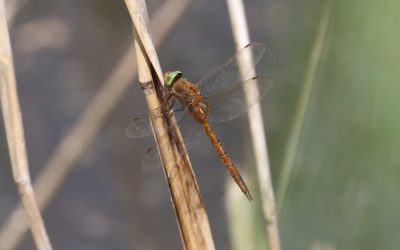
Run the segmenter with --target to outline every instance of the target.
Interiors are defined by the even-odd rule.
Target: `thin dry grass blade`
[[[23,208],[32,232],[33,238],[38,249],[48,250],[52,249],[34,194],[29,173],[29,168],[25,145],[25,140],[23,128],[21,112],[18,97],[11,48],[5,12],[4,2],[0,0],[0,95],[4,122],[12,169],[13,177],[16,184]]]
[[[162,85],[164,84],[163,80],[163,76],[160,65],[154,46],[151,46],[152,42],[151,34],[149,28],[149,19],[142,15],[142,14],[147,12],[146,4],[142,1],[125,1],[134,25],[136,30],[137,30],[137,34],[142,42],[139,46],[143,46],[144,50],[146,51],[145,58],[146,60],[150,61],[153,66],[159,81]],[[137,25],[142,22],[145,25]]]
[[[248,113],[252,141],[255,154],[257,170],[257,174],[259,186],[259,190],[261,195],[261,202],[266,225],[267,236],[270,250],[280,250],[280,244],[277,220],[276,212],[276,208],[270,170],[266,138],[262,116],[261,108],[260,104],[256,104]],[[227,0],[231,23],[237,49],[239,49],[250,43],[248,28],[243,3],[241,0]],[[248,92],[247,95],[249,100],[253,99],[250,95],[258,95],[258,93],[252,93]],[[247,68],[243,65],[238,65],[242,68]],[[244,61],[250,62],[253,60],[241,60]]]
[[[215,249],[211,232],[206,212],[200,195],[198,186],[187,153],[181,155],[181,150],[185,148],[179,129],[175,126],[174,132],[167,132],[167,124],[176,123],[174,119],[171,120],[169,116],[151,117],[153,130],[158,147],[160,157],[163,163],[164,172],[167,181],[178,223],[183,244],[185,249]],[[139,80],[143,88],[149,110],[154,110],[164,105],[168,105],[161,91],[163,87],[162,78],[159,74],[161,70],[149,32],[147,10],[144,1],[138,0],[125,0],[135,26],[133,26],[138,67]],[[159,137],[166,134],[169,136],[169,143],[160,143]]]
[[[5,5],[7,18],[8,25],[11,26],[14,20],[15,15],[29,3],[29,0],[8,0],[10,1],[6,1]]]
[[[286,197],[287,191],[294,165],[295,158],[299,143],[300,136],[309,104],[311,94],[318,68],[320,60],[326,40],[329,25],[331,8],[331,1],[328,1],[322,15],[310,56],[307,69],[303,83],[303,87],[300,96],[295,114],[294,121],[289,133],[289,139],[286,146],[284,157],[278,184],[278,208],[279,214],[281,214]]]
[[[84,154],[93,142],[107,118],[112,112],[133,82],[137,72],[134,54],[134,47],[132,44],[115,68],[83,112],[76,123],[61,141],[50,158],[34,184],[40,208],[43,209],[48,205],[76,163]],[[172,28],[183,15],[191,2],[190,0],[168,0],[160,10],[156,12],[152,21],[151,28],[156,46],[162,42]],[[0,232],[0,249],[5,250],[15,249],[28,229],[22,208],[18,207],[13,212],[3,226]],[[173,11],[174,15],[169,15]]]

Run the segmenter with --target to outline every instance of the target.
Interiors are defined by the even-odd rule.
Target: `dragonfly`
[[[164,78],[165,88],[167,98],[171,105],[169,109],[163,111],[159,109],[153,110],[146,114],[132,119],[126,131],[127,138],[138,138],[152,135],[151,122],[151,117],[162,115],[166,112],[170,114],[171,111],[180,112],[176,119],[179,126],[187,121],[189,117],[202,127],[205,133],[214,147],[220,159],[240,189],[250,201],[253,199],[249,189],[216,133],[211,127],[210,122],[222,122],[230,120],[244,114],[254,105],[260,101],[270,88],[273,82],[266,78],[259,78],[256,73],[255,67],[261,59],[265,51],[265,46],[261,43],[254,42],[247,45],[241,49],[229,60],[201,78],[196,84],[183,77],[182,71],[173,71],[164,73]],[[146,168],[155,162],[159,162],[159,158],[156,145],[155,145],[147,151],[142,163],[142,168]],[[190,138],[184,140],[187,149],[198,136],[191,127],[186,135]],[[167,136],[161,136],[160,143],[167,142]],[[186,137],[185,132],[182,137]],[[166,127],[167,130],[172,127]],[[250,95],[246,93],[253,93]]]

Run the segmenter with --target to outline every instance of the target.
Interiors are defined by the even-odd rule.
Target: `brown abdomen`
[[[202,121],[202,125],[206,133],[217,152],[220,158],[223,162],[225,166],[228,170],[230,174],[240,188],[242,192],[246,195],[249,200],[252,200],[252,198],[248,188],[237,169],[234,165],[231,159],[228,154],[225,150],[222,144],[218,138],[216,134],[211,128],[206,120]]]

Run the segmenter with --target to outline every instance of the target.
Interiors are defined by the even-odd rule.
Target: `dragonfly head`
[[[165,85],[169,88],[171,88],[175,81],[182,77],[182,72],[180,71],[172,71],[170,72],[165,72],[164,75],[164,81]]]

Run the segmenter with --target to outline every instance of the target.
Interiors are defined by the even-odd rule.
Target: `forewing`
[[[160,108],[158,108],[153,110],[148,113],[138,116],[132,119],[125,132],[126,132],[126,136],[129,138],[138,138],[150,136],[152,134],[151,121],[150,122],[151,116],[155,118],[171,112],[168,108],[168,110],[163,110]]]
[[[129,124],[126,130],[125,129],[125,133],[128,138],[138,138],[150,136],[152,133],[152,131],[150,123],[150,118],[149,114],[145,114],[140,116],[139,116],[132,119]]]
[[[220,66],[215,70],[204,76],[198,83],[198,85],[203,95],[203,96],[207,96],[222,89],[228,88],[229,86],[241,81],[242,77],[246,79],[256,76],[255,65],[259,62],[265,51],[265,46],[261,43],[251,43],[246,46],[238,51],[235,56],[228,61],[224,64]],[[240,60],[242,67],[240,70],[238,64]]]
[[[136,117],[131,120],[125,132],[127,137],[130,138],[139,138],[146,137],[152,135],[151,120],[150,122],[151,117],[155,117],[153,118],[159,117],[166,114],[172,116],[172,110],[170,109],[166,110],[156,109],[146,114],[141,115]],[[173,110],[177,121],[179,122],[183,117],[188,110],[177,106],[180,106],[178,105],[173,105]]]
[[[206,100],[210,106],[210,110],[206,118],[211,122],[221,122],[230,120],[235,118],[247,112],[250,108],[261,100],[268,91],[273,84],[271,80],[264,78],[254,77],[243,82],[241,81],[222,90],[220,90],[209,96]]]

